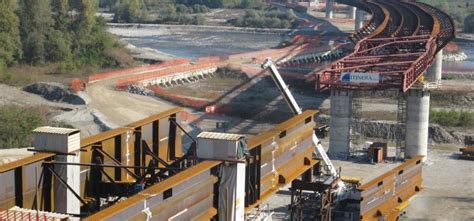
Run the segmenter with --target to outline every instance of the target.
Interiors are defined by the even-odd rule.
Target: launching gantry
[[[197,138],[191,137],[191,145],[182,146],[182,136],[190,136],[181,128],[181,109],[175,108],[131,124],[80,140],[78,130],[46,127],[35,130],[34,155],[23,159],[0,166],[1,191],[0,196],[0,218],[9,220],[31,214],[41,214],[38,220],[45,220],[49,217],[56,216],[94,220],[244,220],[261,220],[269,217],[261,210],[263,202],[280,189],[290,184],[294,186],[320,177],[321,162],[312,155],[315,149],[312,140],[315,125],[313,117],[317,111],[308,110],[254,137],[246,137],[241,135],[203,132]],[[421,158],[414,159],[355,190],[357,210],[351,212],[356,217],[374,217],[378,214],[396,214],[385,209],[388,202],[394,208],[403,204],[421,187]],[[306,186],[311,191],[320,191],[311,186]],[[319,212],[326,214],[323,207]]]

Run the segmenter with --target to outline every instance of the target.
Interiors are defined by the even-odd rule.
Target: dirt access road
[[[123,126],[135,121],[145,118],[151,115],[159,113],[176,106],[169,102],[153,97],[133,94],[123,91],[119,91],[115,90],[116,82],[117,78],[112,78],[98,81],[88,85],[86,92],[91,99],[89,103],[90,108],[100,113],[101,121],[114,127]]]

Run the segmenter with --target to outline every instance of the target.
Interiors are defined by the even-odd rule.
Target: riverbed
[[[123,40],[137,47],[142,47],[151,48],[177,57],[193,59],[205,56],[219,56],[260,50],[279,46],[282,36],[288,30],[274,30],[270,31],[262,30],[221,27],[200,26],[158,25],[135,25],[129,26],[109,25],[108,30],[119,37]]]
[[[461,48],[468,57],[467,60],[462,61],[460,62],[448,61],[444,61],[443,64],[443,71],[446,72],[474,72],[474,47],[472,46],[460,46]]]

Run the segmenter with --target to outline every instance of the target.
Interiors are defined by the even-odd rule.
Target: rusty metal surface
[[[401,211],[398,208],[403,204],[407,203],[409,199],[422,189],[422,160],[423,156],[419,156],[408,160],[399,166],[384,174],[358,187],[358,191],[360,192],[360,216],[361,220],[377,220],[383,217],[388,218],[388,220],[392,220],[397,217]]]

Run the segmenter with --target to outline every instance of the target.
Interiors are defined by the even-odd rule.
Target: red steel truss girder
[[[316,77],[316,90],[322,90],[332,88],[363,89],[384,89],[391,88],[407,91],[430,66],[436,53],[450,41],[455,35],[452,19],[441,11],[423,3],[389,0],[390,1],[375,0],[371,1],[361,0],[350,1],[346,0],[338,0],[338,2],[355,6],[365,5],[377,20],[372,19],[364,28],[371,26],[376,34],[368,34],[366,29],[360,30],[352,36],[365,37],[356,45],[354,53],[333,63],[329,68],[318,73]],[[347,70],[381,75],[379,84],[365,84],[343,83],[340,79],[342,72]],[[401,28],[396,25],[406,26],[417,26]],[[416,20],[416,22],[407,20],[410,19]],[[391,18],[386,22],[387,16]]]
[[[381,55],[375,55],[363,56],[349,57],[349,56],[342,59],[340,60],[348,62],[353,61],[357,61],[377,59],[384,58],[393,58],[411,56],[419,56],[423,53],[421,52],[418,52],[414,53],[399,54]]]
[[[348,67],[338,68],[332,70],[336,71],[353,70],[366,68],[370,68],[380,66],[392,66],[397,65],[395,66],[410,64],[413,62],[411,61],[403,61],[399,62],[394,62],[380,63],[376,63],[361,65],[354,66]]]

